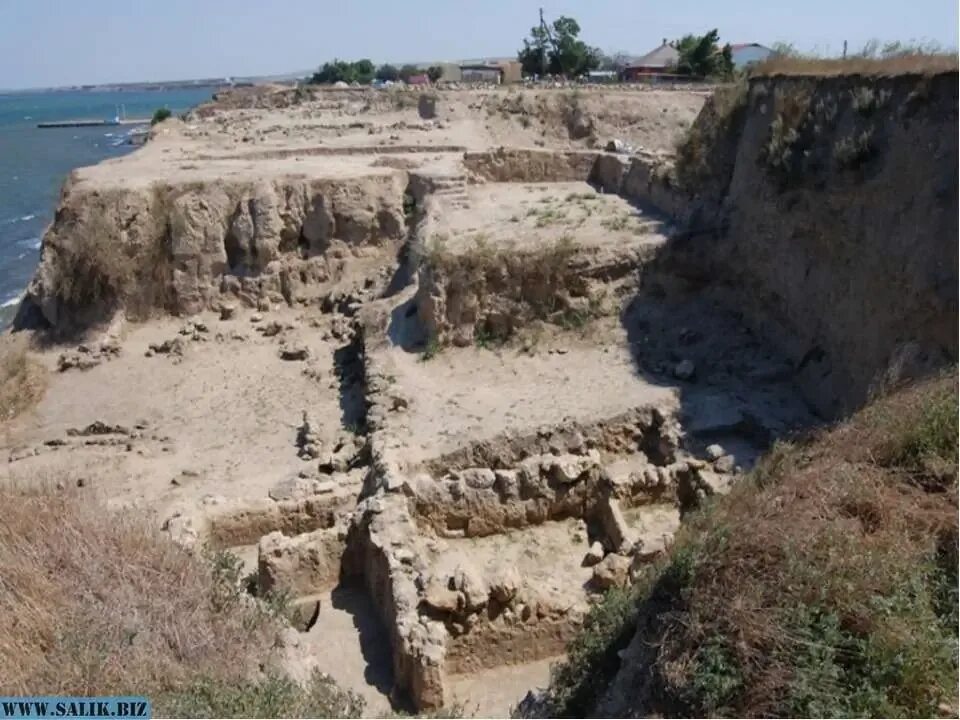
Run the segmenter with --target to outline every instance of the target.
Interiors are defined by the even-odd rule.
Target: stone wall
[[[464,154],[463,162],[466,169],[484,180],[496,182],[550,182],[583,181],[587,180],[600,153],[591,151],[562,151],[507,148],[502,147],[496,150],[479,152],[468,152]]]

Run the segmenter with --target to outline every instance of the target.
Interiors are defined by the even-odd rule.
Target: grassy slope
[[[194,557],[159,534],[146,519],[132,512],[109,512],[84,492],[54,489],[39,483],[30,490],[0,484],[0,503],[5,511],[0,526],[0,655],[4,658],[0,695],[144,695],[152,699],[154,715],[182,717],[321,717],[358,716],[363,702],[339,690],[327,677],[316,675],[303,687],[283,673],[277,649],[281,626],[275,615],[240,592],[236,560],[225,554]]]
[[[955,373],[893,394],[869,406],[848,421],[797,444],[778,445],[733,492],[697,513],[683,529],[669,558],[632,590],[610,595],[593,612],[581,635],[571,644],[569,661],[556,670],[541,713],[564,716],[602,715],[929,716],[945,712],[957,715],[957,377]]]

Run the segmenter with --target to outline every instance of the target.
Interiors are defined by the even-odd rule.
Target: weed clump
[[[738,134],[748,102],[748,87],[745,81],[716,89],[695,121],[688,129],[676,146],[676,175],[679,187],[694,190],[714,173],[717,157],[712,157],[716,152],[716,148],[722,144],[732,145]]]
[[[854,169],[859,167],[876,154],[876,149],[873,138],[873,133],[869,128],[851,137],[846,137],[839,140],[834,144],[833,151],[834,160],[840,169]]]

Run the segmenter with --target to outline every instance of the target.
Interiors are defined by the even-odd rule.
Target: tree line
[[[530,34],[517,56],[522,66],[524,75],[531,76],[553,75],[569,78],[579,77],[593,70],[619,71],[629,63],[628,57],[622,53],[609,56],[579,38],[581,29],[579,23],[573,18],[561,16],[550,25],[539,25],[531,28]],[[671,71],[681,75],[726,79],[732,76],[734,71],[730,44],[719,46],[719,31],[715,29],[701,36],[689,34],[672,43],[678,52],[679,59]]]
[[[557,76],[575,78],[597,69],[618,71],[628,64],[629,58],[624,54],[607,55],[580,38],[581,27],[573,17],[561,16],[548,25],[542,24],[532,28],[517,56],[525,76]],[[735,73],[730,44],[719,45],[719,31],[714,29],[703,35],[687,34],[672,43],[679,55],[677,63],[668,70],[677,74],[716,79],[729,79]],[[443,76],[443,68],[437,64],[424,69],[408,63],[399,67],[388,63],[376,67],[369,58],[351,62],[335,59],[324,64],[310,79],[310,83],[321,84],[343,83],[367,85],[375,80],[408,82],[415,75],[426,74],[433,83]]]
[[[309,82],[313,84],[332,84],[338,82],[367,85],[375,80],[396,82],[397,81],[409,82],[410,78],[417,75],[426,74],[432,82],[436,82],[443,74],[442,66],[433,66],[423,69],[411,64],[405,64],[399,67],[388,63],[376,67],[370,59],[365,58],[351,62],[336,59],[326,63],[314,73]]]

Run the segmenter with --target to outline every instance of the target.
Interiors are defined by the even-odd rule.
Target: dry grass
[[[85,215],[63,231],[65,237],[57,243],[55,286],[51,289],[65,308],[75,313],[91,309],[114,310],[122,306],[130,319],[144,319],[157,309],[169,304],[172,285],[172,272],[167,237],[155,237],[144,248],[122,240],[119,230],[120,219],[112,216],[108,204],[89,209]],[[157,191],[158,214],[169,217],[169,210],[165,206],[170,198]]]
[[[853,75],[885,76],[907,74],[931,74],[943,72],[958,71],[958,58],[956,54],[942,53],[927,54],[917,53],[883,58],[850,57],[845,59],[839,58],[830,58],[774,56],[752,68],[751,76],[795,75],[824,77],[828,76]]]
[[[134,276],[134,261],[121,242],[116,227],[108,221],[103,213],[92,213],[87,219],[70,230],[70,242],[63,244],[58,255],[60,270],[56,277],[55,295],[66,305],[75,308],[84,308],[103,302],[112,303],[120,300],[132,285]]]
[[[594,615],[604,622],[571,646],[571,662],[561,667],[548,696],[553,714],[591,713],[617,669],[622,673],[618,713],[670,716],[934,716],[944,704],[957,714],[957,374],[953,374],[887,397],[843,424],[804,443],[777,446],[731,494],[692,516],[678,535],[671,557],[638,588],[624,611],[624,598],[614,596],[611,607]],[[619,668],[618,654],[635,632],[651,656],[639,667]]]
[[[30,490],[0,485],[0,501],[5,509],[0,529],[0,653],[4,658],[0,694],[145,695],[153,700],[155,713],[175,711],[177,715],[286,714],[352,713],[356,709],[332,687],[324,696],[331,705],[302,706],[304,692],[279,671],[275,649],[280,626],[275,618],[241,595],[227,571],[233,566],[219,557],[219,568],[186,552],[157,533],[145,519],[131,512],[110,512],[80,492],[58,491],[43,486]],[[323,686],[318,680],[308,692],[319,693]]]
[[[47,381],[47,374],[45,368],[28,355],[28,343],[25,337],[8,335],[0,339],[0,423],[9,421],[40,400],[45,390]]]
[[[733,147],[740,130],[742,115],[748,105],[748,86],[745,82],[718,87],[709,99],[694,122],[676,145],[676,177],[680,186],[692,191],[712,177],[733,171],[717,165],[723,165],[722,153],[718,154],[717,147]]]
[[[523,248],[491,243],[482,233],[475,236],[466,248],[450,250],[445,237],[434,237],[429,244],[423,262],[423,282],[439,284],[455,304],[464,303],[475,307],[477,337],[485,343],[500,343],[513,335],[518,328],[534,320],[543,320],[563,326],[568,325],[571,298],[586,298],[589,294],[588,282],[572,264],[577,247],[571,234],[566,234],[533,248]]]

